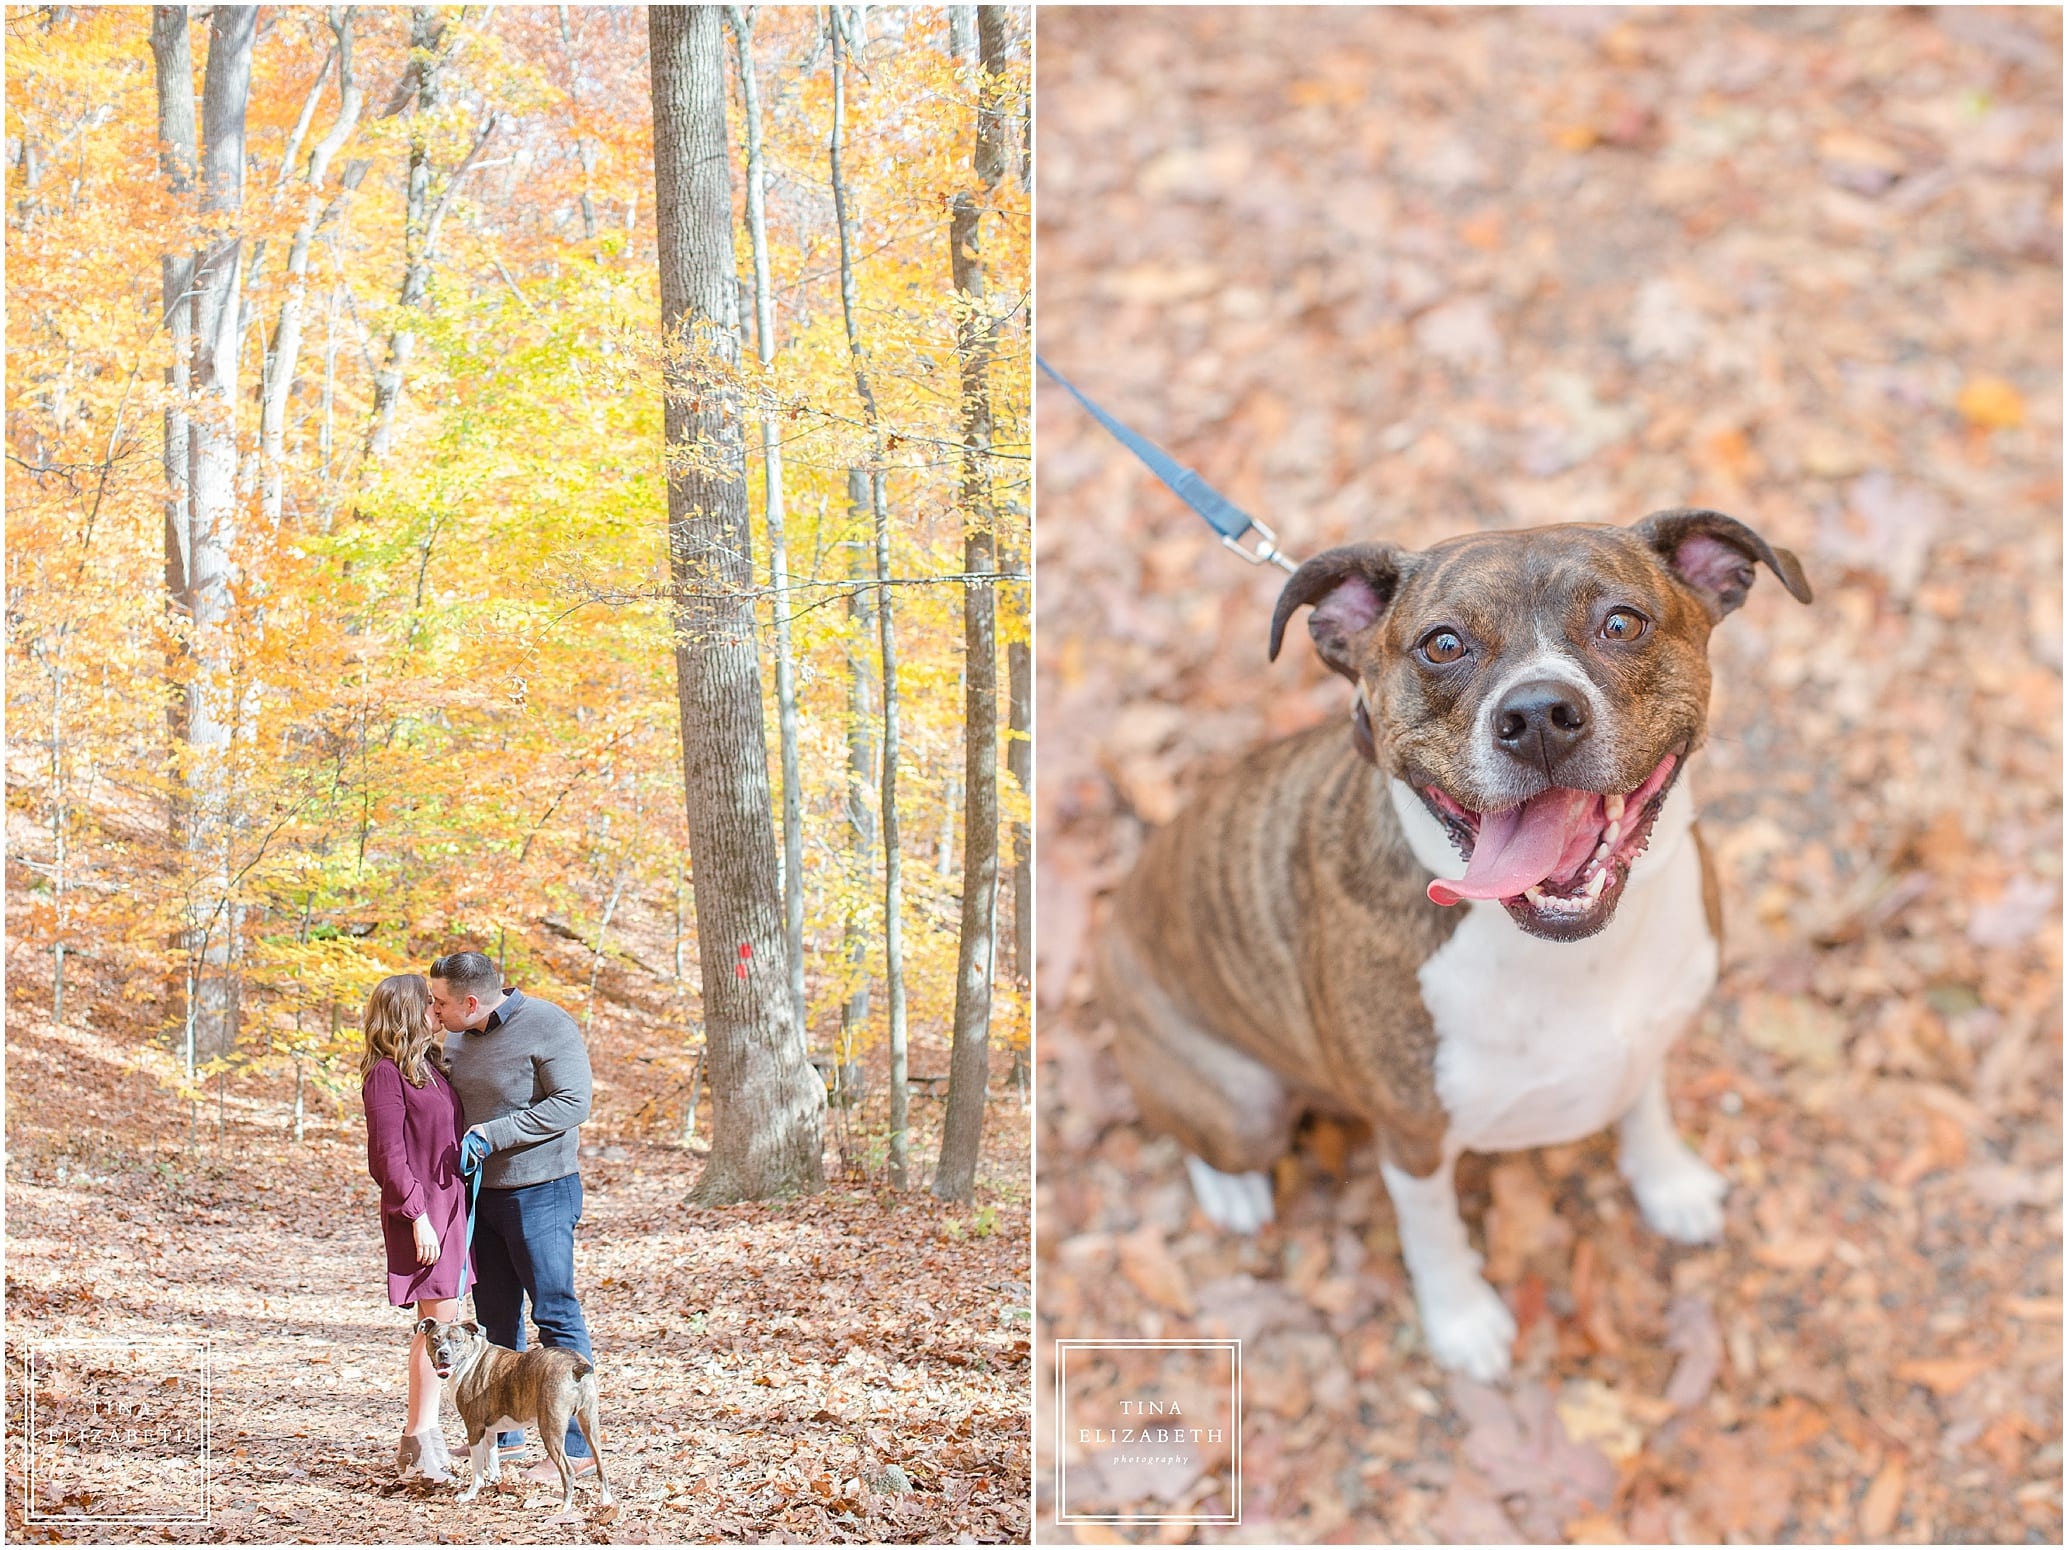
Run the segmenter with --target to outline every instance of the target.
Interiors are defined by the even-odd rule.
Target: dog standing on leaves
[[[558,1469],[563,1487],[562,1513],[573,1509],[575,1475],[565,1453],[564,1438],[572,1417],[595,1458],[601,1502],[606,1509],[614,1504],[601,1457],[597,1378],[592,1364],[577,1352],[564,1347],[536,1346],[521,1353],[490,1344],[475,1322],[445,1323],[425,1318],[416,1328],[427,1336],[428,1351],[446,1394],[466,1424],[472,1477],[458,1501],[472,1500],[484,1483],[493,1484],[501,1477],[496,1438],[500,1432],[536,1424],[545,1451]]]
[[[1485,1381],[1507,1372],[1516,1325],[1485,1279],[1458,1212],[1451,1173],[1460,1152],[1516,1150],[1571,1142],[1615,1122],[1622,1170],[1652,1228],[1679,1242],[1707,1242],[1721,1233],[1726,1185],[1676,1134],[1664,1094],[1663,1057],[1716,983],[1720,936],[1717,882],[1697,831],[1684,769],[1706,732],[1709,631],[1743,602],[1760,563],[1806,604],[1812,592],[1795,557],[1723,513],[1677,508],[1624,528],[1585,523],[1460,537],[1415,554],[1382,542],[1334,548],[1297,568],[1276,604],[1270,654],[1301,606],[1322,660],[1356,686],[1350,733],[1323,727],[1266,747],[1211,784],[1147,845],[1116,898],[1099,957],[1099,999],[1119,1025],[1114,1051],[1148,1125],[1180,1140],[1200,1207],[1223,1228],[1252,1233],[1273,1218],[1269,1173],[1303,1110],[1336,1111],[1371,1123],[1428,1344],[1439,1364]]]

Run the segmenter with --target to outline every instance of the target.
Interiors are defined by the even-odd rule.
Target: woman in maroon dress
[[[447,1077],[436,1024],[432,1021],[428,983],[422,975],[406,974],[385,978],[372,993],[364,1013],[363,1096],[367,1120],[369,1173],[381,1188],[381,1223],[385,1242],[390,1302],[400,1307],[414,1304],[417,1318],[457,1319],[465,1242],[465,1192],[459,1169],[458,1139],[466,1127],[460,1101]],[[408,1419],[398,1451],[398,1469],[436,1480],[453,1478],[439,1420],[440,1387],[422,1334],[413,1335],[408,1358]]]

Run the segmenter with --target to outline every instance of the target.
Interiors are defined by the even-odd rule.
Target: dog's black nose
[[[1515,686],[1497,703],[1492,724],[1497,743],[1507,752],[1531,766],[1548,770],[1588,736],[1591,726],[1584,695],[1572,685],[1554,680],[1535,680]]]

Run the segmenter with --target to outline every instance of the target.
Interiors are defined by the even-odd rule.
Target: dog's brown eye
[[[1423,639],[1420,646],[1420,652],[1424,659],[1432,664],[1441,665],[1456,661],[1464,655],[1466,650],[1464,643],[1457,633],[1448,629],[1438,629]]]
[[[1648,627],[1648,621],[1641,615],[1630,609],[1617,607],[1607,615],[1600,628],[1601,637],[1612,641],[1625,642],[1633,641],[1641,637]]]

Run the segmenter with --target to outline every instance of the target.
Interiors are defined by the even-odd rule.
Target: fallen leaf
[[[1668,1307],[1666,1345],[1679,1356],[1663,1397],[1679,1409],[1689,1409],[1707,1399],[1720,1371],[1724,1352],[1723,1342],[1710,1301],[1702,1298],[1683,1296],[1674,1298]]]
[[[1996,1365],[1988,1358],[1935,1358],[1931,1359],[1915,1359],[1901,1363],[1896,1369],[1896,1377],[1901,1381],[1919,1383],[1941,1397],[1956,1393],[1980,1373]]]
[[[1987,429],[2010,429],[2022,425],[2025,417],[2024,401],[2017,389],[2005,380],[1991,376],[1978,376],[1969,379],[1963,386],[1956,401],[1957,410],[1970,424]]]
[[[1789,1461],[1775,1459],[1759,1446],[1757,1432],[1742,1430],[1715,1435],[1704,1450],[1703,1466],[1695,1475],[1688,1493],[1689,1502],[1705,1517],[1716,1538],[1770,1543],[1790,1512],[1796,1480]]]
[[[1786,1238],[1760,1243],[1753,1250],[1754,1258],[1760,1263],[1774,1269],[1789,1271],[1805,1271],[1820,1265],[1831,1253],[1833,1242],[1829,1237],[1809,1235]]]
[[[2037,1298],[2013,1297],[2004,1300],[2003,1311],[2010,1317],[2043,1323],[2059,1324],[2063,1317],[2063,1300],[2058,1297],[2041,1297]]]
[[[1494,1165],[1489,1180],[1493,1201],[1485,1216],[1486,1257],[1485,1274],[1490,1281],[1501,1283],[1514,1280],[1532,1257],[1542,1251],[1558,1251],[1571,1239],[1571,1229],[1558,1217],[1532,1160],[1521,1156],[1505,1158]]]
[[[1037,906],[1041,929],[1038,957],[1038,996],[1044,1006],[1060,1005],[1080,959],[1089,923],[1096,881],[1082,851],[1052,842],[1043,852],[1037,879]]]
[[[2011,948],[2020,946],[2053,924],[2057,887],[2052,881],[2021,874],[2011,879],[1997,899],[1971,907],[1967,927],[1968,939],[1980,947]]]
[[[1604,1513],[1586,1512],[1567,1522],[1564,1531],[1566,1542],[1573,1544],[1623,1545],[1631,1543],[1620,1524],[1612,1517]]]
[[[1172,1312],[1189,1318],[1196,1309],[1188,1277],[1168,1248],[1161,1230],[1151,1224],[1118,1239],[1121,1270],[1126,1279],[1150,1301]]]
[[[1851,482],[1843,508],[1827,507],[1820,517],[1817,532],[1817,549],[1837,562],[1886,577],[1892,594],[1907,599],[1923,578],[1929,553],[1948,520],[1945,504],[1933,490],[1915,481],[1900,479],[1885,470],[1873,469]]]
[[[1592,1378],[1566,1383],[1557,1400],[1556,1413],[1566,1432],[1577,1443],[1594,1445],[1611,1460],[1620,1463],[1641,1451],[1646,1433],[1631,1412],[1624,1397],[1608,1385]]]
[[[1613,1355],[1622,1351],[1623,1342],[1615,1326],[1612,1312],[1601,1282],[1599,1257],[1591,1238],[1582,1238],[1575,1244],[1571,1268],[1570,1287],[1576,1323],[1598,1351]]]
[[[1868,1542],[1885,1541],[1896,1520],[1903,1499],[1906,1477],[1906,1465],[1902,1456],[1898,1454],[1890,1457],[1868,1488],[1861,1501],[1858,1511],[1859,1532],[1862,1539]]]
[[[1553,1515],[1559,1523],[1580,1510],[1605,1507],[1613,1494],[1617,1472],[1600,1449],[1570,1439],[1560,1420],[1552,1393],[1540,1384],[1524,1384],[1510,1397],[1491,1387],[1454,1377],[1451,1383],[1452,1404],[1473,1427],[1464,1447],[1467,1460],[1485,1475],[1492,1489],[1501,1497],[1527,1496],[1536,1512]]]
[[[1489,1494],[1485,1482],[1469,1469],[1458,1469],[1430,1524],[1442,1542],[1456,1544],[1512,1545],[1521,1542],[1522,1536],[1499,1502]]]
[[[1804,997],[1761,996],[1747,1003],[1741,1020],[1746,1039],[1756,1047],[1810,1071],[1836,1071],[1842,1063],[1846,1032],[1845,1021],[1823,1003]]]
[[[1414,325],[1414,339],[1424,353],[1437,360],[1466,369],[1497,365],[1503,354],[1500,333],[1491,304],[1484,297],[1470,296],[1446,302],[1425,313]]]
[[[1999,1208],[2026,1205],[2043,1207],[2059,1200],[2061,1175],[2057,1169],[2024,1170],[2005,1165],[1989,1164],[1969,1168],[1963,1176],[1975,1198],[1988,1205]]]

